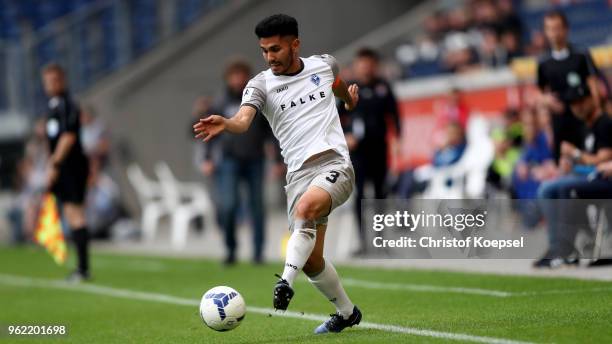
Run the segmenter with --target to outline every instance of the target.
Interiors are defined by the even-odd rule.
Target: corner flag
[[[57,206],[57,202],[53,194],[48,193],[44,195],[35,232],[35,238],[36,242],[45,247],[52,256],[57,264],[62,264],[66,261],[67,253],[67,247],[61,227],[61,221]]]

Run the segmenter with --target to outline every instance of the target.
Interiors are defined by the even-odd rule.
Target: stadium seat
[[[142,231],[144,239],[149,241],[153,239],[157,230],[158,225],[161,218],[169,213],[169,209],[166,207],[166,203],[162,199],[162,190],[159,183],[147,177],[142,170],[137,164],[133,163],[127,168],[127,175],[129,180],[137,195],[142,211],[141,221]]]
[[[487,169],[493,159],[494,153],[494,149],[493,144],[488,134],[489,127],[488,122],[484,117],[478,116],[472,116],[468,124],[467,133],[467,146],[465,152],[459,161],[452,166],[434,169],[429,166],[425,166],[417,169],[416,173],[422,175],[429,175],[430,184],[421,197],[427,199],[448,199],[479,198],[484,196],[485,188],[485,182]]]
[[[199,183],[188,183],[178,181],[172,172],[168,164],[162,161],[157,163],[155,167],[155,172],[160,181],[162,190],[163,200],[167,209],[170,209],[171,221],[171,242],[174,249],[182,249],[186,244],[191,221],[199,216],[203,216],[207,227],[214,227],[215,223],[215,212],[212,200],[206,189]]]

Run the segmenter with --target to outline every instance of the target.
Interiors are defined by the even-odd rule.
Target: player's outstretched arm
[[[241,106],[238,112],[234,116],[229,119],[218,115],[211,115],[205,118],[200,119],[193,127],[197,139],[201,139],[205,142],[207,142],[224,131],[227,131],[233,133],[243,133],[249,128],[253,119],[257,112],[257,110],[250,106]]]
[[[332,87],[334,95],[344,101],[346,110],[350,111],[356,107],[359,98],[358,93],[358,87],[355,83],[347,87],[346,83],[341,79],[339,77]]]

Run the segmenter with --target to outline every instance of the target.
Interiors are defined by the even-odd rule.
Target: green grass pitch
[[[351,328],[340,334],[315,335],[311,332],[321,322],[310,319],[333,313],[333,307],[304,278],[297,281],[295,287],[296,294],[290,306],[296,317],[269,315],[264,308],[271,308],[272,288],[275,281],[273,274],[281,270],[281,263],[272,263],[257,267],[247,263],[224,269],[218,262],[207,260],[133,256],[94,252],[92,259],[94,281],[72,287],[60,281],[68,272],[68,268],[56,266],[43,249],[27,247],[23,248],[0,248],[0,342],[95,343],[283,343],[291,342],[334,343],[416,342],[421,343],[463,342],[612,343],[612,283],[555,278],[520,277],[433,271],[401,270],[348,267],[337,267],[341,277],[347,279],[346,289],[352,300],[362,309],[364,325]],[[199,318],[197,304],[204,291],[216,285],[228,285],[242,293],[250,310],[240,327],[232,331],[219,333],[206,328]],[[48,338],[7,336],[6,326],[19,324],[34,325],[68,325],[68,335]]]

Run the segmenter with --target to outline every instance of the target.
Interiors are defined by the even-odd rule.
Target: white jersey
[[[293,75],[274,75],[269,69],[260,73],[249,81],[243,92],[242,105],[252,106],[264,114],[270,125],[274,134],[278,140],[284,160],[288,167],[288,172],[297,171],[308,158],[318,153],[333,149],[350,162],[349,154],[336,106],[335,98],[332,91],[332,85],[336,80],[338,69],[335,58],[330,55],[315,55],[307,58],[301,58],[303,65],[303,69]]]

